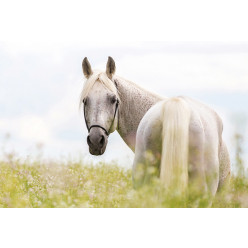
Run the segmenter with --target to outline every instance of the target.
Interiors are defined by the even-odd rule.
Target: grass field
[[[202,197],[191,192],[190,196],[184,199],[175,197],[166,197],[159,185],[158,180],[154,179],[150,186],[145,186],[139,190],[133,190],[132,185],[131,170],[126,170],[114,164],[100,164],[96,166],[87,165],[82,162],[69,162],[65,163],[53,162],[32,162],[27,161],[21,162],[11,157],[10,159],[0,162],[0,207],[85,207],[205,207],[209,206],[209,199]],[[216,196],[212,203],[212,207],[248,207],[248,180],[242,169],[242,175],[239,173],[231,178],[230,187]]]

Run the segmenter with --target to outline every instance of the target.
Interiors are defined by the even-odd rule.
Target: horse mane
[[[153,91],[148,90],[145,88],[131,81],[119,76],[115,76],[114,78],[119,81],[122,82],[122,81],[126,82],[135,88],[136,88],[148,94],[153,97],[160,99],[161,100],[166,98],[164,97],[162,97],[156,93],[152,92]]]
[[[105,87],[116,95],[119,100],[120,100],[119,98],[117,89],[114,83],[110,80],[105,72],[97,71],[96,71],[85,81],[83,89],[80,96],[80,106],[85,98],[87,97],[94,84],[98,81],[102,83]]]

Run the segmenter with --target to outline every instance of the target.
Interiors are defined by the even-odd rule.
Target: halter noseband
[[[103,127],[99,125],[93,125],[89,127],[86,119],[85,112],[85,103],[84,106],[84,117],[87,129],[88,129],[88,133],[90,132],[91,128],[96,127],[98,127],[104,130],[106,135],[109,136],[109,133],[111,129],[115,119],[117,112],[119,104],[119,101],[118,98],[116,103],[114,115],[112,122],[108,131]]]

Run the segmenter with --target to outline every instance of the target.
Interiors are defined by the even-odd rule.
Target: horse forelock
[[[85,81],[83,89],[81,93],[80,100],[80,106],[85,98],[88,96],[92,88],[97,81],[101,82],[104,86],[105,87],[116,95],[119,100],[118,92],[115,83],[110,80],[105,72],[96,71]]]

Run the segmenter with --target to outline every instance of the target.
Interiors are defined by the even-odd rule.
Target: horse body
[[[158,103],[149,109],[141,121],[137,132],[134,164],[133,169],[133,175],[134,185],[137,187],[149,179],[148,171],[150,166],[157,167],[160,174],[164,168],[163,162],[174,152],[175,156],[174,160],[180,163],[180,156],[187,160],[188,168],[189,181],[193,181],[197,182],[199,188],[203,191],[209,192],[213,195],[216,193],[218,186],[221,187],[227,178],[230,172],[230,165],[228,153],[225,145],[222,139],[222,122],[219,116],[210,108],[201,103],[186,97],[179,97],[165,100]],[[185,140],[185,144],[178,145],[181,136],[179,134],[184,128],[188,136]],[[162,174],[160,178],[166,182],[173,178],[172,172],[168,166],[166,170],[167,175],[162,179]],[[177,116],[176,114],[178,109],[182,108],[182,103],[187,107]],[[177,102],[165,111],[165,107],[173,101]],[[187,118],[185,114],[188,111],[190,117],[188,123],[184,124]],[[187,148],[185,157],[183,154],[185,146]],[[173,118],[175,119],[172,126],[169,124]],[[167,152],[166,159],[161,155]],[[166,145],[166,138],[171,141]],[[182,175],[177,175],[180,181]],[[174,162],[174,166],[181,166]],[[168,125],[165,131],[165,125]],[[167,161],[164,163],[171,163]],[[180,148],[178,151],[177,146]],[[177,129],[174,127],[177,125]]]
[[[106,72],[93,72],[86,57],[83,61],[83,70],[86,80],[81,96],[81,103],[84,102],[84,110],[86,125],[89,132],[87,139],[90,153],[94,155],[100,155],[104,153],[106,148],[109,134],[117,130],[125,142],[135,153],[135,157],[133,169],[133,176],[134,186],[138,186],[144,183],[149,176],[147,172],[151,166],[156,167],[161,174],[161,179],[165,181],[170,181],[170,175],[174,173],[175,169],[179,171],[183,168],[184,173],[180,174],[177,178],[186,185],[189,177],[189,181],[195,180],[198,184],[199,188],[204,191],[209,191],[214,195],[216,191],[226,180],[230,172],[230,165],[228,152],[222,138],[222,124],[221,120],[213,110],[202,104],[192,99],[183,97],[170,99],[159,96],[148,91],[129,81],[114,75],[115,71],[115,63],[113,59],[109,57],[106,68]],[[171,165],[166,169],[160,168],[160,164],[166,166]],[[177,161],[179,165],[172,167],[173,161]],[[170,131],[169,125],[171,125],[173,132]],[[180,167],[182,161],[184,165]]]

